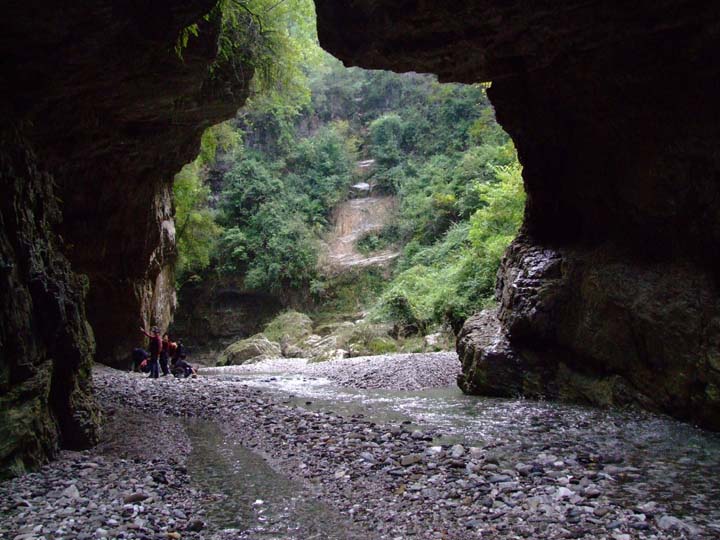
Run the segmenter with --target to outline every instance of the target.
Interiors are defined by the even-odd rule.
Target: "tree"
[[[197,161],[187,165],[176,175],[173,188],[175,210],[176,238],[178,253],[178,260],[176,266],[177,279],[180,284],[191,274],[199,272],[209,265],[214,243],[221,231],[220,227],[216,223],[213,214],[208,205],[209,190],[202,180]]]

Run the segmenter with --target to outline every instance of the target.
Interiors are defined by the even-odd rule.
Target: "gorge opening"
[[[497,309],[469,318],[447,317],[459,332],[463,387],[470,392],[548,397],[602,404],[606,411],[458,396],[399,399],[381,395],[364,410],[336,411],[317,380],[424,384],[453,357],[427,355],[422,363],[377,364],[377,360],[308,363],[292,382],[277,373],[212,375],[202,385],[147,381],[97,366],[91,378],[93,356],[120,363],[136,341],[138,325],[168,323],[174,307],[175,235],[183,232],[183,221],[172,224],[171,179],[182,163],[192,160],[205,128],[229,117],[250,96],[253,71],[274,75],[259,37],[272,26],[256,25],[257,6],[271,14],[313,7],[289,2],[245,3],[228,19],[214,1],[156,2],[151,6],[105,0],[71,8],[38,1],[10,4],[0,28],[5,74],[0,164],[4,194],[0,207],[0,311],[0,429],[2,470],[17,474],[60,456],[38,474],[3,483],[3,535],[54,535],[153,534],[210,537],[220,533],[203,513],[209,508],[181,488],[193,480],[184,463],[195,433],[174,416],[198,416],[220,423],[228,443],[255,447],[281,471],[317,487],[352,526],[371,526],[380,537],[575,536],[618,538],[714,537],[717,533],[717,436],[649,413],[612,408],[631,404],[717,430],[720,404],[718,354],[718,123],[717,6],[680,0],[619,6],[604,2],[522,4],[316,1],[321,44],[349,65],[438,74],[442,81],[494,81],[487,94],[518,149],[527,195],[521,232],[503,256],[497,283]],[[397,257],[394,232],[364,217],[363,201],[326,213],[319,195],[302,203],[321,220],[284,227],[283,219],[269,222],[282,238],[275,252],[303,254],[308,227],[336,223],[329,260],[409,264],[386,305],[408,319],[387,338],[362,329],[356,339],[373,352],[387,353],[427,328],[417,300],[430,312],[454,298],[463,268],[434,274],[434,265],[456,247],[489,247],[456,226],[440,231],[438,241]],[[342,321],[315,321],[296,312],[272,322],[276,307],[301,306],[229,281],[220,284],[211,315],[235,313],[219,336],[266,334],[253,344],[272,356],[305,354],[286,330],[334,340],[357,325],[356,311]],[[439,158],[402,173],[437,187],[415,211],[418,222],[439,210],[458,211],[457,175]],[[475,431],[494,424],[493,405],[521,425],[468,439],[425,414],[438,407],[461,411],[465,402],[484,408]],[[255,239],[238,219],[220,235],[249,276],[248,248],[267,263],[251,275],[258,280],[277,271],[269,238]],[[329,147],[345,152],[340,125],[281,159],[303,161],[308,180],[320,178],[312,167]],[[239,185],[235,217],[289,218],[299,192],[289,190],[262,213],[247,201]],[[365,201],[368,160],[381,158],[363,152],[351,161],[352,183],[339,168],[335,179]],[[400,115],[380,121],[372,147],[394,160],[391,144],[410,122]],[[276,161],[245,166],[240,175],[260,173],[255,193],[270,200],[283,167]],[[309,280],[304,293],[356,305],[354,295],[334,293],[333,277]],[[366,294],[389,278],[381,272],[348,281]],[[58,453],[60,448],[90,448],[99,440],[100,402],[106,418],[103,445],[87,453]],[[268,304],[267,322],[240,330],[259,302]],[[348,251],[349,223],[367,225],[370,233]],[[383,213],[403,215],[403,203],[382,192]],[[155,448],[152,474],[146,474],[141,448]],[[82,506],[113,501],[110,516]],[[433,185],[431,166],[451,181]],[[201,282],[187,274],[184,285],[201,289]],[[512,172],[511,164],[493,163],[496,172]],[[406,403],[400,414],[380,403]],[[191,318],[182,332],[203,328]],[[262,499],[250,511],[263,517]],[[424,144],[443,144],[437,135]]]

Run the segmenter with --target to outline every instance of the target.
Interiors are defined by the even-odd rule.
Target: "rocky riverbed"
[[[41,471],[0,485],[0,538],[268,538],[267,529],[260,530],[251,523],[230,532],[213,521],[218,505],[227,504],[215,485],[200,485],[186,457],[191,454],[187,419],[216,427],[220,445],[239,444],[265,458],[274,471],[294,482],[303,499],[322,501],[324,516],[335,515],[332,534],[285,531],[270,538],[399,539],[535,539],[578,538],[605,540],[700,538],[720,538],[720,518],[717,503],[720,492],[716,436],[699,432],[697,438],[709,447],[688,454],[691,463],[662,462],[638,463],[608,449],[617,448],[606,436],[623,421],[632,430],[645,423],[661,427],[666,420],[640,413],[597,414],[580,410],[571,425],[558,416],[528,415],[527,423],[518,420],[517,433],[481,443],[442,443],[448,434],[442,428],[402,423],[376,423],[360,414],[346,416],[291,405],[290,399],[248,386],[232,378],[216,377],[153,380],[101,367],[94,372],[96,391],[111,420],[104,445],[92,452],[66,455]],[[667,499],[655,496],[658,485],[671,489],[694,471],[698,484]],[[517,402],[496,402],[512,415]],[[578,418],[592,418],[598,425],[583,424]],[[668,483],[657,480],[658,470]]]
[[[105,404],[106,423],[102,443],[90,452],[63,452],[57,460],[34,473],[0,484],[0,538],[17,540],[64,539],[85,540],[107,538],[204,538],[206,525],[202,507],[208,503],[207,497],[192,486],[186,467],[186,457],[190,451],[190,443],[178,419],[147,414],[138,414],[132,410]],[[124,376],[120,371],[115,376]]]
[[[203,368],[200,373],[211,375],[251,374],[255,373],[276,374],[286,373],[301,374],[310,377],[325,377],[344,387],[363,389],[415,390],[442,387],[454,385],[461,368],[455,352],[439,352],[437,353],[416,353],[379,355],[348,358],[340,360],[313,363],[301,358],[277,358],[244,365],[209,368]]]

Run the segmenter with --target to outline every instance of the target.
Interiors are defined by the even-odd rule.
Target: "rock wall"
[[[284,308],[279,299],[271,295],[247,290],[244,286],[242,278],[225,277],[210,275],[204,277],[202,281],[186,283],[179,291],[179,308],[175,316],[171,329],[172,336],[183,340],[194,358],[199,353],[222,350],[230,344],[238,340],[261,332],[265,325]]]
[[[458,351],[464,368],[458,382],[464,391],[483,395],[557,398],[606,406],[634,404],[689,420],[712,429],[720,430],[720,358],[718,354],[720,330],[720,299],[716,282],[710,273],[686,261],[646,262],[634,258],[632,253],[619,253],[615,247],[605,246],[590,250],[542,247],[521,236],[509,249],[501,267],[498,280],[499,310],[486,311],[468,320],[458,338]]]
[[[232,116],[247,96],[251,67],[227,77],[227,70],[216,69],[212,77],[207,67],[216,59],[219,13],[206,20],[202,18],[216,3],[212,0],[154,2],[151,7],[132,1],[97,1],[75,6],[33,0],[12,5],[5,17],[1,44],[10,84],[6,89],[14,114],[26,120],[27,136],[32,140],[44,167],[53,173],[62,203],[63,221],[60,229],[67,255],[76,270],[89,276],[88,315],[95,331],[98,360],[113,365],[124,366],[129,350],[140,341],[138,326],[156,324],[166,329],[175,306],[173,270],[175,247],[171,184],[174,173],[197,154],[199,136],[206,127]],[[181,59],[174,50],[180,30],[192,23],[199,23],[199,36],[190,38]]]
[[[527,2],[463,1],[442,5],[409,0],[365,2],[317,0],[321,43],[346,62],[366,67],[435,72],[443,79],[463,82],[494,81],[488,92],[500,123],[514,138],[523,167],[528,198],[522,236],[511,246],[499,275],[499,322],[494,339],[474,328],[478,320],[470,320],[458,347],[467,373],[460,384],[468,391],[483,391],[489,376],[482,360],[500,339],[515,351],[506,361],[518,368],[490,372],[505,373],[508,392],[555,396],[600,403],[637,403],[720,430],[718,291],[720,272],[720,130],[720,102],[715,98],[720,77],[720,4],[675,0],[656,2]]]
[[[131,348],[140,342],[139,325],[167,327],[175,304],[172,269],[176,255],[171,188],[173,175],[197,154],[199,136],[206,127],[232,116],[246,98],[252,69],[245,70],[238,79],[224,79],[219,68],[212,77],[207,68],[216,58],[219,14],[206,21],[202,18],[216,3],[212,1],[154,2],[152,8],[133,2],[98,1],[65,13],[66,6],[44,6],[42,11],[58,20],[69,20],[67,28],[51,22],[54,32],[48,36],[33,30],[32,58],[16,58],[19,84],[32,75],[33,79],[14,93],[33,92],[33,108],[29,112],[33,120],[32,137],[43,150],[41,155],[57,180],[64,218],[61,231],[72,266],[89,277],[88,314],[97,338],[97,361],[123,367]],[[200,25],[198,37],[191,37],[180,59],[174,49],[180,30],[195,21]],[[41,88],[51,89],[51,94],[38,95]],[[62,48],[72,42],[70,50]]]
[[[31,146],[15,126],[5,124],[0,132],[0,177],[3,195],[0,201],[0,477],[23,472],[26,467],[39,463],[54,453],[61,444],[68,448],[84,448],[96,441],[98,413],[93,400],[89,375],[94,345],[92,330],[86,320],[84,302],[88,286],[87,278],[73,272],[67,259],[61,253],[61,242],[53,230],[61,216],[50,175],[39,166]]]
[[[0,87],[2,186],[0,248],[2,318],[0,340],[0,472],[17,471],[44,461],[60,446],[81,447],[94,442],[97,419],[91,396],[89,368],[94,349],[98,360],[122,366],[131,347],[139,342],[138,326],[148,324],[168,325],[175,302],[172,266],[175,255],[173,213],[170,191],[173,175],[197,154],[200,135],[206,127],[232,116],[246,98],[253,68],[233,69],[215,62],[220,21],[214,0],[157,1],[149,4],[132,0],[98,0],[78,3],[31,0],[4,5],[0,26],[0,47],[3,81]],[[180,31],[192,23],[199,24],[199,36],[191,37],[181,59],[174,50]]]

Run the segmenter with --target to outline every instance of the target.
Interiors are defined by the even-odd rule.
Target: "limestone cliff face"
[[[720,67],[716,52],[720,44],[720,6],[714,3],[671,0],[660,2],[527,2],[463,1],[436,5],[423,2],[362,2],[317,0],[321,43],[348,63],[369,67],[435,72],[443,79],[465,82],[494,81],[489,91],[499,122],[514,138],[524,169],[527,203],[523,234],[509,250],[499,276],[500,323],[496,339],[505,339],[518,355],[521,368],[504,372],[517,379],[508,388],[524,388],[523,377],[541,381],[530,394],[554,395],[600,403],[636,402],[720,430],[718,291],[720,275],[720,128],[720,103],[716,98]],[[482,391],[486,339],[469,339],[486,333],[468,330],[459,347],[467,365],[462,385],[468,391]],[[595,392],[590,386],[613,379],[617,391]]]
[[[0,326],[0,471],[32,466],[51,456],[58,446],[86,446],[94,440],[96,414],[91,400],[89,365],[94,349],[98,360],[122,366],[131,347],[139,341],[138,325],[167,325],[175,303],[172,268],[175,252],[171,184],[174,174],[197,154],[200,135],[206,127],[230,117],[247,96],[252,69],[232,70],[219,66],[211,73],[208,67],[215,61],[220,20],[217,12],[206,18],[216,3],[212,0],[136,2],[131,0],[97,0],[79,3],[32,0],[7,4],[0,23],[2,143],[2,230],[0,236],[2,322]],[[173,50],[182,29],[193,23],[199,24],[199,37],[191,37],[181,59]]]
[[[212,0],[165,1],[146,3],[107,0],[75,5],[34,0],[13,4],[4,18],[0,46],[6,66],[7,94],[15,115],[27,120],[27,136],[33,141],[40,161],[54,176],[62,206],[63,219],[60,232],[65,241],[65,251],[75,270],[89,276],[88,315],[96,335],[98,361],[122,366],[132,346],[139,342],[138,326],[145,324],[167,327],[175,303],[172,272],[175,250],[171,185],[174,174],[197,154],[199,136],[206,127],[232,116],[247,96],[251,67],[230,77],[220,68],[210,77],[208,68],[216,56],[219,16],[203,19],[216,3]],[[191,37],[180,59],[174,50],[180,30],[192,23],[200,24],[198,37]]]
[[[284,308],[281,299],[268,294],[247,290],[244,286],[243,279],[230,276],[221,276],[209,273],[199,282],[188,282],[179,291],[180,307],[175,316],[171,329],[172,335],[183,340],[195,359],[200,352],[220,351],[232,343],[260,332],[268,322]],[[214,361],[215,357],[207,360]]]
[[[590,250],[543,247],[520,236],[509,249],[499,272],[498,291],[500,298],[499,312],[484,312],[468,320],[458,339],[458,351],[464,368],[458,384],[467,392],[487,395],[559,398],[602,405],[639,405],[720,430],[720,374],[717,354],[720,334],[720,299],[713,275],[686,261],[644,262],[609,245]]]
[[[89,375],[94,345],[92,331],[86,320],[84,301],[88,286],[87,279],[73,272],[68,261],[62,254],[60,240],[53,231],[61,216],[50,175],[38,165],[30,144],[13,126],[5,126],[0,136],[0,176],[3,194],[0,203],[0,475],[22,472],[26,466],[41,462],[56,451],[61,444],[68,448],[84,448],[96,441],[98,415],[92,395]]]

